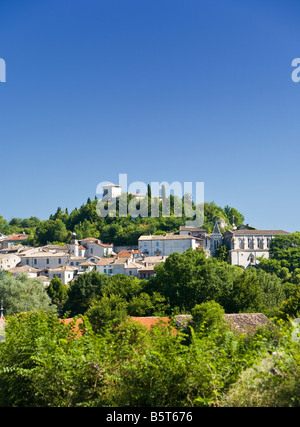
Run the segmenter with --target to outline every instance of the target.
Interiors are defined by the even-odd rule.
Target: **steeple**
[[[218,222],[216,222],[213,230],[212,234],[221,235],[221,233],[219,227]]]

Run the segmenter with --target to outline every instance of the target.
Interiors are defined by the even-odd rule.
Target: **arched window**
[[[244,249],[244,245],[243,238],[239,238],[239,247],[240,249]]]

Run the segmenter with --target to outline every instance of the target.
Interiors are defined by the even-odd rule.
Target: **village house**
[[[51,269],[47,269],[43,271],[44,275],[49,278],[50,281],[55,277],[59,278],[62,282],[64,284],[68,284],[73,280],[77,273],[78,269],[74,267],[68,266],[63,266],[57,268]]]
[[[13,235],[7,236],[2,238],[0,244],[0,249],[10,248],[14,245],[17,244],[21,244],[25,242],[28,237],[25,233],[22,233],[17,235]]]
[[[12,274],[15,278],[16,277],[20,274],[24,274],[25,273],[27,274],[29,278],[35,278],[38,276],[39,270],[29,266],[30,265],[25,265],[21,267],[17,266],[9,269],[8,272]]]
[[[142,265],[131,260],[132,259],[124,258],[113,257],[111,258],[103,258],[97,263],[96,270],[103,274],[111,276],[117,274],[122,274],[133,277],[138,277],[138,272],[142,267]]]
[[[67,266],[69,263],[69,255],[64,252],[56,252],[40,250],[39,251],[21,256],[20,261],[20,266],[29,265],[27,266],[33,267],[39,270],[50,269],[54,269],[63,266]]]
[[[145,266],[139,269],[138,275],[139,279],[143,279],[148,280],[152,277],[155,277],[155,272],[154,268],[156,268],[152,265],[153,266]]]
[[[136,260],[138,259],[142,259],[143,255],[140,251],[131,249],[127,249],[129,250],[123,250],[118,253],[117,254],[118,258],[131,258]]]
[[[206,230],[198,227],[184,226],[180,226],[179,230],[179,234],[182,235],[187,235],[195,237],[205,237],[207,233]]]
[[[139,251],[143,253],[146,256],[167,256],[175,252],[183,253],[190,248],[195,249],[201,245],[197,238],[189,235],[167,234],[165,235],[148,235],[142,236],[138,239]]]
[[[11,268],[15,267],[20,263],[21,259],[19,256],[13,253],[14,254],[1,254],[0,257],[0,269],[4,270],[8,270]]]
[[[259,262],[258,258],[263,257],[269,260],[269,254],[271,242],[274,237],[278,235],[288,235],[291,233],[281,230],[258,230],[241,229],[237,230],[228,230],[224,233],[223,238],[224,242],[229,250],[231,265],[239,265],[246,268],[250,266],[256,266]]]
[[[142,263],[144,267],[155,267],[156,265],[161,263],[165,261],[169,257],[167,256],[151,256],[147,257],[144,257],[142,261],[140,262]]]
[[[120,197],[122,193],[122,188],[120,185],[114,184],[108,184],[102,186],[103,190],[103,197],[107,198],[105,199],[109,199],[111,200]]]
[[[78,269],[78,274],[80,274],[93,271],[94,270],[96,270],[96,263],[87,261],[82,262],[84,263],[79,264]]]
[[[81,256],[87,258],[91,256],[96,256],[100,258],[107,256],[111,256],[114,252],[113,251],[113,245],[107,244],[102,243],[101,240],[94,238],[86,238],[79,241],[75,232],[72,235],[70,243],[70,254],[73,256]]]
[[[81,256],[70,256],[69,259],[69,265],[73,267],[77,267],[81,264],[86,261],[86,258]]]

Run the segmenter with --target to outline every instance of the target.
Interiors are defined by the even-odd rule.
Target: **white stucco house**
[[[75,231],[72,235],[70,243],[70,252],[71,256],[77,257],[79,256],[87,258],[94,256],[101,258],[107,256],[111,256],[113,253],[113,245],[109,244],[104,244],[101,240],[94,238],[86,238],[78,241]]]
[[[63,284],[69,284],[74,278],[77,273],[78,269],[78,268],[73,267],[69,266],[63,266],[57,268],[45,270],[44,272],[47,277],[49,277],[50,282],[54,277],[58,277],[61,280]]]
[[[13,253],[8,253],[10,254],[1,254],[0,257],[0,269],[6,270],[10,270],[9,269],[17,266],[21,261],[21,257]]]
[[[69,255],[64,252],[58,252],[46,251],[42,250],[31,254],[25,254],[21,259],[20,265],[22,266],[27,265],[35,268],[39,270],[49,269],[53,269],[64,266],[67,266],[69,262]]]
[[[9,269],[8,271],[15,277],[16,277],[20,274],[25,273],[27,274],[29,278],[35,278],[38,276],[39,270],[29,266],[30,265],[25,265],[21,267],[17,266]]]
[[[138,271],[143,267],[142,264],[136,262],[131,259],[125,258],[111,257],[113,258],[103,258],[97,263],[96,270],[101,273],[110,276],[118,274],[122,274],[133,277],[138,277]]]
[[[138,248],[141,253],[148,257],[151,256],[168,256],[174,252],[182,253],[190,248],[195,249],[200,246],[198,240],[193,236],[187,235],[169,234],[164,235],[149,235],[141,236],[138,240]]]
[[[122,188],[120,185],[114,184],[108,184],[102,186],[103,190],[103,197],[105,197],[105,199],[112,199],[120,197],[122,192]]]

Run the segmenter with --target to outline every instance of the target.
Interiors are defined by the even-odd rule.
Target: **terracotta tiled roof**
[[[82,331],[80,329],[80,325],[84,323],[83,322],[82,318],[78,318],[75,323],[74,329],[77,334],[78,339],[81,335],[82,337]],[[61,322],[67,325],[73,324],[71,323],[74,322],[74,318],[67,318],[65,319],[60,319]]]
[[[132,256],[134,254],[141,254],[141,252],[137,250],[123,250],[121,251],[116,255],[120,258],[124,258],[122,257],[128,258]]]
[[[265,326],[271,324],[271,321],[264,315],[260,313],[241,313],[239,314],[224,314],[224,318],[229,325],[232,331],[245,334],[255,332],[258,327]]]
[[[28,236],[25,234],[20,234],[16,235],[12,235],[8,236],[9,237],[5,240],[12,241],[21,241],[26,240]]]
[[[161,322],[166,324],[168,326],[170,321],[168,317],[131,317],[131,319],[135,322],[137,322],[145,326],[149,329],[154,326],[160,323]]]

